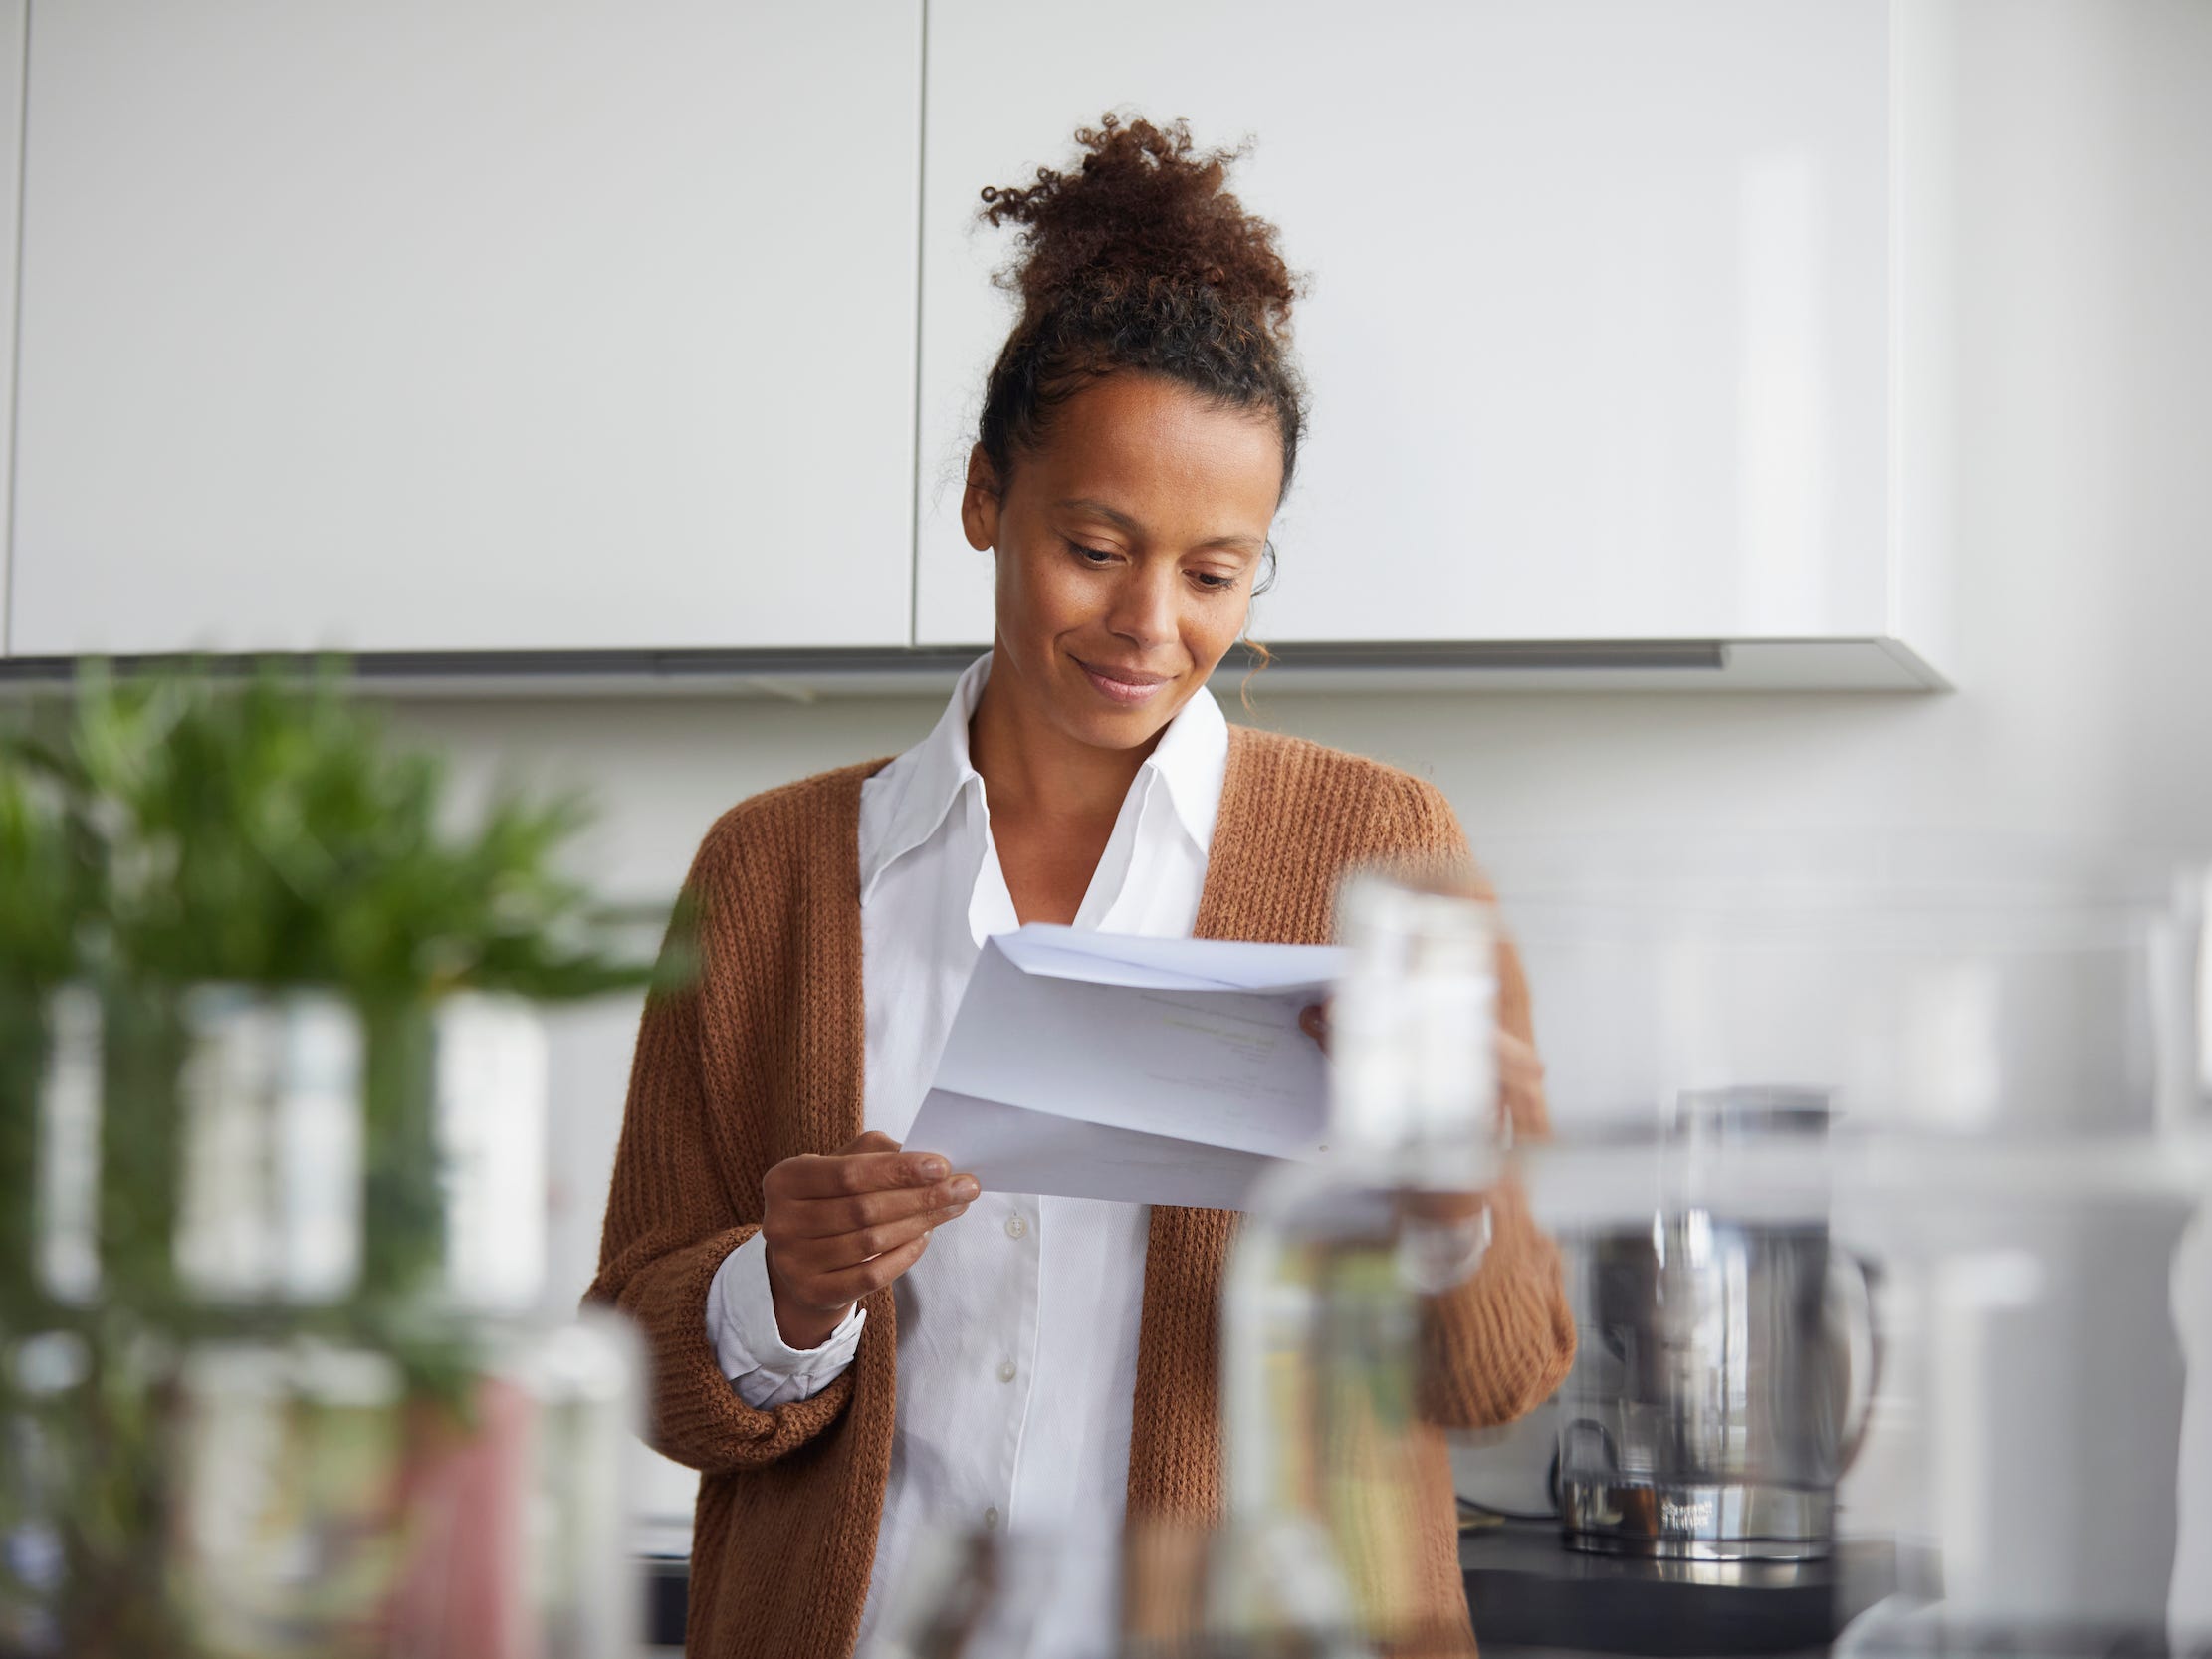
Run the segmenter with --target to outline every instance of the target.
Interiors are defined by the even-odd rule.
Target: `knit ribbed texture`
[[[687,1651],[716,1659],[846,1659],[857,1634],[890,1465],[897,1358],[893,1293],[873,1293],[853,1365],[817,1396],[763,1412],[747,1406],[719,1369],[704,1320],[708,1288],[721,1259],[759,1228],[764,1173],[786,1156],[832,1152],[862,1132],[863,1025],[857,832],[860,785],[885,759],[774,789],[733,808],[709,830],[689,873],[698,973],[689,990],[650,998],[641,1023],[591,1300],[616,1304],[641,1325],[653,1370],[648,1437],[659,1451],[702,1472],[693,1543]],[[1441,794],[1404,772],[1298,740],[1234,726],[1195,934],[1201,937],[1323,943],[1341,874],[1365,862],[1462,860],[1466,843]],[[1236,1219],[1232,1212],[1155,1206],[1150,1223],[1127,1496],[1131,1515],[1210,1523],[1221,1514],[1217,1301]],[[1555,1253],[1516,1194],[1499,1193],[1492,1244],[1474,1278],[1430,1310],[1427,1409],[1447,1425],[1502,1423],[1540,1403],[1566,1375],[1575,1342]],[[1449,1470],[1440,1438],[1430,1438],[1416,1495],[1426,1591],[1438,1630],[1467,1630]],[[1501,949],[1500,1024],[1530,1037],[1528,990],[1510,946]],[[1542,1132],[1540,1108],[1518,1131]]]

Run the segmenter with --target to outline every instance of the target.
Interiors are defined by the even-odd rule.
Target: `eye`
[[[1070,551],[1079,561],[1096,568],[1116,557],[1110,551],[1096,549],[1063,537],[1063,542]]]
[[[1200,587],[1208,592],[1224,592],[1234,588],[1239,580],[1236,576],[1202,571],[1193,573]]]

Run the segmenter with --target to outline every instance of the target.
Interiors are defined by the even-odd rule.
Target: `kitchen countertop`
[[[1567,1549],[1554,1523],[1503,1522],[1462,1532],[1460,1557],[1478,1642],[1488,1659],[1547,1651],[1644,1655],[1656,1658],[1820,1652],[1848,1620],[1889,1591],[1895,1581],[1894,1551],[1885,1540],[1850,1540],[1829,1561],[1712,1566],[1702,1563],[1664,1563]]]
[[[1539,1654],[1598,1653],[1648,1655],[1654,1658],[1819,1652],[1844,1622],[1886,1592],[1894,1580],[1894,1558],[1886,1543],[1847,1542],[1836,1563],[1767,1567],[1745,1585],[1698,1583],[1694,1569],[1675,1568],[1670,1576],[1650,1563],[1566,1550],[1552,1524],[1507,1523],[1462,1533],[1460,1553],[1476,1630],[1485,1659],[1532,1659]],[[645,1559],[648,1641],[671,1652],[681,1646],[689,1561],[665,1556]]]
[[[1816,1571],[1770,1570],[1766,1583],[1723,1587],[1655,1574],[1646,1562],[1567,1551],[1554,1526],[1514,1523],[1462,1535],[1461,1553],[1482,1659],[1577,1659],[1590,1654],[1652,1655],[1656,1659],[1756,1654],[1805,1659],[1824,1654],[1835,1631],[1890,1590],[1896,1580],[1896,1553],[1885,1540],[1849,1540],[1833,1563]],[[1938,1639],[1921,1649],[1930,1659],[2032,1654],[2041,1659],[2151,1659],[2166,1652],[2161,1632],[2101,1630],[2064,1633],[1986,1633],[1977,1638]],[[650,1659],[676,1659],[681,1652],[688,1560],[665,1555],[643,1557]]]

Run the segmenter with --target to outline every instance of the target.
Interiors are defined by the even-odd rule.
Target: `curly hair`
[[[1277,251],[1275,226],[1251,214],[1223,187],[1227,166],[1249,147],[1195,152],[1185,118],[1164,127],[1107,112],[1097,128],[1079,128],[1073,136],[1084,152],[1075,173],[1040,166],[1028,187],[984,187],[979,217],[995,228],[1008,220],[1020,225],[1016,255],[992,281],[1021,297],[1021,314],[990,373],[978,438],[1001,482],[1020,453],[1036,453],[1056,409],[1087,384],[1123,369],[1158,373],[1192,388],[1216,406],[1271,413],[1280,432],[1282,469],[1278,502],[1289,487],[1307,414],[1305,386],[1290,356],[1290,310],[1303,288]]]

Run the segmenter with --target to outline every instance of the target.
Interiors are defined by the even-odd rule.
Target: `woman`
[[[1369,859],[1464,857],[1460,829],[1433,786],[1377,763],[1225,723],[1205,682],[1241,631],[1304,424],[1304,395],[1286,347],[1293,287],[1272,232],[1223,189],[1225,154],[1194,154],[1187,131],[1107,117],[1071,175],[1040,169],[1032,188],[983,191],[988,220],[1026,226],[1014,272],[1024,311],[992,371],[961,510],[969,541],[996,561],[995,635],[927,739],[901,756],[834,771],[746,800],[713,826],[686,883],[697,902],[695,988],[650,1002],[641,1027],[592,1298],[620,1305],[643,1325],[654,1364],[652,1443],[701,1472],[687,1632],[694,1653],[788,1659],[846,1655],[870,1629],[919,1526],[1051,1527],[1121,1516],[1206,1521],[1220,1510],[1216,1308],[1232,1214],[986,1192],[924,1148],[901,1149],[984,937],[1033,919],[1147,934],[1322,941],[1339,873]],[[1573,1351],[1554,1253],[1508,1196],[1479,1271],[1430,1317],[1444,1420],[1492,1424],[1525,1412],[1557,1386]],[[1465,1633],[1447,1471],[1438,1445],[1420,1498],[1425,1576],[1439,1622]],[[1542,1128],[1524,986],[1508,950],[1500,1021],[1521,1064],[1507,1101],[1525,1133]]]

